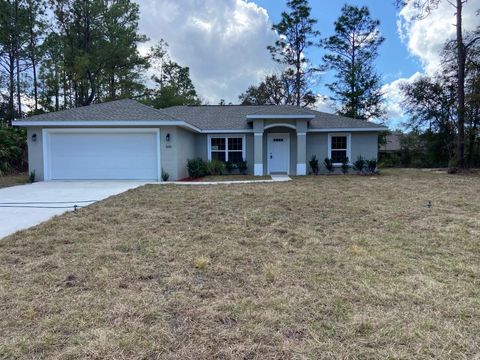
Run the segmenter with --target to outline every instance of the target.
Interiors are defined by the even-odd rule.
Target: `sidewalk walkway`
[[[210,182],[192,181],[193,182],[186,181],[160,182],[154,184],[167,185],[171,184],[178,185],[218,185],[241,184],[265,183],[285,182],[293,180],[289,176],[285,175],[271,175],[272,180],[252,180],[230,181],[214,181]]]

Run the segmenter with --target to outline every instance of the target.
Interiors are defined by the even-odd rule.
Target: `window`
[[[342,163],[346,158],[350,158],[350,134],[329,134],[329,156],[332,160],[332,163],[337,165]]]
[[[237,163],[244,160],[245,156],[245,139],[243,136],[221,137],[214,136],[209,136],[209,160],[219,160],[225,162],[229,161]]]
[[[226,146],[226,139],[224,138],[212,138],[211,141],[211,160],[219,160],[225,162],[226,160],[226,152],[225,154]]]

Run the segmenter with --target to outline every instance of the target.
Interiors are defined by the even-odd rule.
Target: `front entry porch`
[[[253,124],[254,134],[254,175],[259,176],[275,174],[300,175],[306,175],[306,141],[307,119],[281,119],[256,119]]]

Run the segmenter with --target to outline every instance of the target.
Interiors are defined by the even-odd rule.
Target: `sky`
[[[140,31],[150,37],[150,42],[142,45],[144,51],[152,44],[163,38],[168,44],[171,58],[183,66],[189,66],[194,84],[203,101],[215,105],[223,98],[226,102],[238,103],[238,96],[251,85],[257,84],[267,75],[280,70],[279,65],[273,62],[266,47],[274,43],[278,35],[272,30],[272,25],[280,20],[282,11],[287,10],[285,0],[137,0],[140,5]],[[439,69],[440,51],[445,41],[454,36],[455,11],[447,1],[442,0],[438,8],[423,20],[415,20],[416,11],[411,5],[399,10],[394,5],[394,0],[350,0],[347,4],[368,7],[372,18],[380,20],[380,32],[386,39],[376,60],[376,68],[382,79],[382,87],[385,94],[387,113],[387,123],[392,128],[400,128],[405,118],[401,105],[400,84],[415,80],[424,74],[431,75]],[[318,20],[316,28],[323,38],[333,34],[335,21],[339,16],[345,1],[332,0],[328,1],[310,0],[313,18]],[[322,111],[333,112],[326,84],[332,80],[333,74],[328,72],[321,75],[312,89],[320,96],[316,107]],[[480,22],[475,10],[480,9],[480,0],[468,0],[464,10],[464,30],[471,30]],[[320,48],[312,48],[306,54],[314,65],[320,65],[324,51]]]

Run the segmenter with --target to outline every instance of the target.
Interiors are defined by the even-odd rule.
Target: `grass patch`
[[[478,357],[480,338],[480,188],[479,178],[416,171],[386,170],[382,176],[326,176],[299,178],[287,183],[192,187],[148,185],[105,200],[0,240],[0,358],[117,358],[140,359],[150,358],[191,359],[363,358],[470,359]]]
[[[0,176],[0,188],[3,188],[18,185],[24,184],[28,182],[28,174],[26,173],[21,173],[17,174],[4,176]]]

